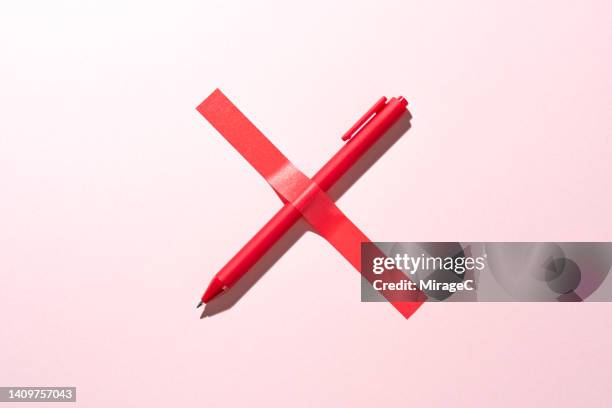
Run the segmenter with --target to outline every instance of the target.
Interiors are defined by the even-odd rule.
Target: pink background
[[[406,321],[389,304],[360,304],[358,274],[329,244],[311,232],[302,237],[232,309],[201,321],[194,306],[211,276],[281,205],[265,182],[194,109],[215,87],[220,87],[300,169],[311,175],[341,144],[339,137],[380,95],[404,95],[410,102],[413,126],[337,203],[371,239],[389,241],[612,240],[611,194],[612,8],[610,1],[395,1],[270,3],[222,1],[166,2],[3,2],[0,13],[0,386],[78,386],[78,405],[86,407],[407,406],[610,406],[609,369],[612,359],[611,304],[428,304]]]

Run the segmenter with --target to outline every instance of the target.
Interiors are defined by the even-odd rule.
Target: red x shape
[[[290,205],[299,211],[306,221],[361,273],[361,243],[370,242],[366,235],[346,217],[327,194],[312,180],[306,176],[289,161],[231,102],[218,88],[196,108],[211,124],[267,181],[285,204]],[[385,292],[381,292],[406,319],[413,314],[423,302],[422,297],[415,297],[415,301],[398,301]],[[386,277],[386,281],[399,281],[407,277],[400,271],[390,271]],[[362,276],[371,281],[372,275],[364,272]]]

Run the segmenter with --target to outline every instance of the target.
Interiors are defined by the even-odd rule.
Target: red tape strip
[[[294,206],[314,229],[323,237],[361,273],[361,242],[371,242],[341,211],[321,188],[298,169],[246,118],[218,88],[196,108],[213,126],[267,181],[283,201]],[[404,317],[408,318],[419,308],[424,299],[409,302],[393,300],[392,294],[380,291]],[[385,281],[398,281],[405,278],[402,272],[387,274]],[[374,277],[370,274],[363,274],[370,282]]]

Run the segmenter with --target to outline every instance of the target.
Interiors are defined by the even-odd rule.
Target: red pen
[[[312,179],[324,192],[330,189],[363,155],[406,111],[407,101],[402,97],[388,99],[382,96],[341,138],[347,142],[315,175]],[[213,278],[202,297],[198,307],[203,303],[207,303],[240,280],[250,269],[301,217],[301,213],[291,204],[287,203],[271,218]]]

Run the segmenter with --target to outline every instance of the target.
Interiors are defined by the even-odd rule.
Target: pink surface
[[[426,304],[407,322],[386,303],[360,304],[358,274],[324,241],[313,234],[305,234],[231,310],[201,320],[194,307],[206,283],[222,264],[279,208],[278,197],[194,109],[217,86],[298,166],[310,176],[340,147],[340,135],[381,95],[403,95],[409,100],[413,127],[338,201],[338,205],[371,239],[409,241],[612,240],[611,191],[612,26],[610,1],[494,3],[483,1],[305,3],[300,7],[283,3],[193,2],[160,6],[149,3],[75,3],[7,3],[0,6],[0,199],[0,385],[68,385],[78,387],[78,405],[87,407],[194,406],[222,407],[267,406],[518,406],[610,406],[609,377],[612,312],[610,304]]]

